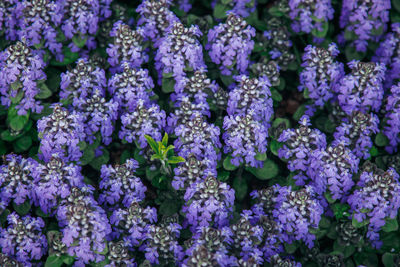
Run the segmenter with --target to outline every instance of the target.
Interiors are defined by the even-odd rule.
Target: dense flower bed
[[[398,0],[197,0],[0,0],[0,139],[0,235],[0,266],[91,266],[95,267],[140,266],[230,266],[389,267],[400,266],[400,231],[398,226],[400,202],[400,6]]]

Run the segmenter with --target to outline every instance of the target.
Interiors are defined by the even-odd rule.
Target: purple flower
[[[62,159],[54,155],[50,160],[50,161],[44,164],[39,164],[32,169],[32,176],[34,179],[34,185],[33,189],[35,198],[35,203],[36,201],[44,213],[52,213],[58,206],[61,200],[67,198],[71,193],[71,187],[83,187],[83,176],[81,173],[81,168],[71,163],[69,164],[65,164]]]
[[[386,172],[379,169],[370,173],[366,171],[361,174],[360,179],[357,184],[357,188],[352,195],[348,198],[348,202],[351,208],[353,219],[360,223],[367,222],[368,226],[368,230],[367,237],[372,241],[374,246],[378,248],[383,244],[379,239],[379,233],[378,233],[385,224],[385,219],[395,219],[397,215],[400,204],[400,192],[399,175],[390,167]]]
[[[191,0],[175,0],[176,4],[179,8],[181,10],[185,12],[189,12],[192,7]]]
[[[20,16],[21,14],[18,33],[20,40],[25,39],[28,46],[33,46],[37,49],[47,48],[56,58],[59,62],[63,60],[62,48],[62,44],[56,40],[57,34],[57,27],[61,24],[63,16],[62,11],[55,1],[30,0],[26,0],[19,3],[21,11]]]
[[[146,69],[137,69],[133,68],[127,63],[122,63],[122,72],[118,74],[114,74],[111,78],[108,83],[108,90],[111,95],[113,100],[119,104],[119,108],[121,112],[128,111],[132,112],[136,107],[140,98],[146,104],[153,102],[149,99],[155,96],[153,90],[154,86],[153,81],[151,77]]]
[[[107,81],[104,70],[97,66],[91,61],[82,58],[77,60],[75,68],[66,72],[61,74],[60,93],[60,100],[66,100],[68,104],[72,103],[75,108],[81,102],[92,96],[97,90],[103,98],[105,95],[105,89],[107,85]]]
[[[76,188],[78,187],[73,187],[69,196],[61,201],[60,205],[57,210],[57,219],[63,235],[62,242],[67,246],[68,254],[77,258],[77,264],[87,264],[90,262],[101,262],[105,257],[97,252],[103,252],[106,247],[106,236],[111,233],[111,228],[105,211],[99,206],[93,197],[93,188],[88,187]]]
[[[390,153],[397,152],[397,147],[400,141],[400,101],[400,83],[391,87],[391,94],[387,97],[386,112],[385,116],[386,118],[386,125],[383,130],[383,133],[387,136],[389,140],[389,144],[385,149]]]
[[[121,208],[114,211],[110,217],[110,221],[113,226],[113,235],[117,238],[121,237],[124,241],[130,248],[139,247],[144,241],[150,229],[150,226],[154,224],[157,220],[157,212],[155,208],[148,207],[144,208],[139,202],[133,201],[128,208]]]
[[[229,252],[225,250],[213,251],[212,249],[208,248],[204,245],[198,245],[191,251],[187,258],[183,263],[182,266],[185,267],[209,266],[218,266],[223,267],[238,266],[238,260],[233,256],[231,256]]]
[[[326,148],[326,138],[324,134],[318,130],[308,128],[311,124],[308,116],[304,115],[299,122],[300,125],[298,129],[288,129],[283,131],[278,140],[280,142],[284,142],[283,147],[278,151],[279,157],[288,160],[288,167],[290,171],[300,171],[299,174],[294,177],[297,185],[304,185],[304,179],[309,179],[303,175],[306,174],[311,177],[315,177],[316,171],[315,163],[312,158],[312,154],[314,151]]]
[[[334,94],[333,91],[338,82],[344,75],[344,71],[343,64],[335,61],[335,57],[340,53],[335,43],[331,43],[328,49],[320,48],[309,45],[305,48],[305,52],[303,55],[303,62],[301,66],[304,68],[300,75],[300,82],[299,91],[307,90],[306,91],[309,97],[314,101],[315,105],[322,107],[326,102],[332,98]]]
[[[251,65],[250,68],[253,74],[260,77],[264,76],[268,78],[268,79],[271,84],[270,86],[279,86],[280,82],[280,66],[274,61],[272,60],[268,61],[264,61],[256,63]]]
[[[33,196],[32,190],[33,184],[32,171],[34,170],[37,164],[34,160],[30,159],[31,158],[26,159],[21,156],[13,154],[10,154],[3,157],[3,165],[0,165],[0,211],[4,210],[9,203],[13,201],[18,205],[22,204],[26,201],[30,201],[32,204]]]
[[[376,42],[380,40],[382,34],[386,31],[387,25],[386,25],[389,20],[389,12],[391,5],[390,0],[380,0],[368,2],[355,0],[349,0],[342,3],[342,9],[340,19],[340,27],[344,30],[342,38],[352,43],[350,44],[355,47],[357,51],[366,52],[368,45],[368,41]]]
[[[186,75],[187,77],[186,71],[193,71],[204,70],[206,66],[203,60],[202,46],[197,38],[203,35],[197,25],[193,25],[189,28],[185,28],[183,24],[179,22],[174,22],[167,34],[160,42],[155,59],[155,66],[159,74],[159,76],[169,74],[175,79],[175,91],[179,92],[183,90],[187,82]]]
[[[188,224],[190,224],[193,232],[198,226],[209,226],[222,227],[227,225],[231,216],[235,197],[234,190],[229,187],[226,183],[219,182],[214,176],[210,175],[202,181],[191,184],[184,196],[186,203],[181,210],[184,212]]]
[[[365,114],[358,111],[354,111],[348,118],[344,118],[342,124],[336,128],[336,132],[334,134],[334,138],[337,140],[343,140],[350,148],[356,156],[366,159],[370,156],[369,151],[372,146],[371,136],[378,131],[379,118],[373,113],[369,114]]]
[[[385,64],[369,62],[367,63],[354,60],[348,63],[348,65],[353,72],[343,77],[335,88],[335,90],[338,95],[338,102],[341,107],[347,114],[351,114],[355,109],[363,112],[375,111],[375,112],[379,111],[383,97],[384,90],[383,87],[383,81],[385,77],[385,73],[386,69],[384,65]]]
[[[220,129],[212,124],[207,123],[199,113],[195,113],[191,119],[184,124],[178,125],[175,129],[175,135],[179,138],[175,140],[174,145],[179,152],[178,154],[184,158],[187,158],[189,154],[194,154],[198,160],[202,161],[206,158],[207,162],[207,166],[211,169],[216,169],[217,160],[221,157],[217,150],[222,146],[219,140]]]
[[[125,24],[121,21],[117,21],[110,32],[110,36],[113,37],[114,41],[115,42],[111,43],[107,49],[108,59],[109,64],[113,67],[111,72],[116,72],[120,70],[122,63],[127,63],[130,67],[134,68],[138,68],[144,63],[148,61],[148,57],[144,50],[143,43],[143,37],[144,33],[143,29],[139,28],[135,31],[132,30],[129,25]]]
[[[37,124],[40,141],[40,149],[41,153],[40,155],[46,162],[50,160],[54,154],[58,154],[58,156],[66,162],[73,161],[78,161],[82,155],[79,145],[79,143],[85,140],[86,136],[84,129],[84,118],[81,114],[74,112],[70,113],[64,108],[63,108],[57,103],[54,108],[53,113],[39,120]]]
[[[385,74],[385,89],[390,87],[394,85],[394,81],[400,78],[400,55],[397,47],[399,46],[400,38],[400,23],[392,23],[392,32],[388,33],[383,39],[380,43],[380,46],[376,49],[375,54],[372,59],[372,61],[382,63],[386,65],[387,70]]]
[[[285,259],[280,257],[281,256],[277,255],[273,257],[271,261],[272,266],[282,267],[286,266],[287,267],[302,267],[302,264],[288,258]]]
[[[109,165],[103,165],[101,169],[101,175],[100,188],[103,190],[99,197],[99,203],[101,204],[106,203],[110,205],[116,205],[120,200],[124,207],[129,207],[133,201],[139,202],[146,198],[144,194],[147,189],[143,184],[140,179],[134,175],[136,170],[139,166],[138,162],[133,159],[128,159],[124,164],[113,167]]]
[[[104,267],[114,267],[118,266],[135,267],[137,266],[127,246],[124,242],[125,241],[119,241],[117,242],[109,242],[108,245],[108,252],[107,257],[109,261],[109,263]]]
[[[41,217],[35,218],[28,215],[21,218],[14,212],[9,214],[7,218],[9,227],[0,229],[0,246],[4,254],[11,257],[15,257],[19,261],[28,267],[32,266],[32,261],[41,259],[43,255],[47,253],[47,241],[45,235],[41,234],[45,224]]]
[[[139,148],[144,148],[148,145],[144,135],[150,135],[153,139],[157,141],[161,141],[161,132],[165,124],[165,118],[166,116],[164,111],[160,109],[158,105],[154,104],[150,105],[145,103],[142,99],[139,99],[135,108],[132,112],[127,112],[122,115],[121,118],[122,125],[121,130],[119,133],[119,138],[125,140],[129,143],[137,142]]]
[[[228,17],[225,23],[220,23],[208,32],[208,43],[206,47],[213,62],[219,65],[222,75],[231,75],[233,70],[237,71],[237,74],[241,74],[246,72],[249,62],[249,56],[254,46],[254,42],[251,38],[255,36],[255,29],[248,25],[244,19],[232,13]]]
[[[34,98],[38,96],[40,90],[39,83],[43,83],[46,79],[46,75],[44,72],[45,65],[40,56],[34,55],[31,49],[23,42],[17,42],[17,43],[8,47],[7,49],[0,53],[0,88],[1,104],[7,107],[13,106],[15,105],[19,115],[24,115],[31,111],[39,114],[42,111],[43,107],[39,101]]]
[[[288,3],[290,10],[289,16],[293,21],[292,26],[293,30],[297,33],[302,32],[309,33],[312,31],[323,31],[324,24],[327,25],[328,21],[333,19],[334,11],[330,0],[311,1],[303,0],[289,0]]]
[[[20,262],[16,260],[12,257],[10,257],[2,253],[0,253],[0,266],[9,266],[24,267],[24,265]]]
[[[159,46],[159,42],[164,35],[169,32],[169,30],[175,22],[178,22],[179,20],[173,12],[169,10],[171,4],[171,0],[143,0],[136,10],[140,15],[140,17],[137,24],[143,28],[144,36],[148,39],[152,41],[154,46],[157,47]]]
[[[323,208],[318,201],[314,197],[314,193],[311,187],[307,186],[299,191],[292,191],[291,187],[281,187],[275,184],[274,188],[277,195],[273,200],[275,203],[275,207],[272,212],[274,220],[276,220],[278,224],[282,229],[282,238],[284,242],[291,243],[296,240],[303,240],[309,248],[313,248],[315,237],[316,236],[309,231],[317,228],[323,212]]]
[[[20,4],[19,6],[17,0],[5,0],[0,2],[0,36],[1,34],[2,36],[4,32],[7,40],[14,40],[14,42],[17,38],[17,34],[16,27],[19,26],[20,21],[19,23],[20,16],[18,15],[22,13]]]

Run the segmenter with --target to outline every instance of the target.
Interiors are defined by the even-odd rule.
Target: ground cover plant
[[[400,231],[398,227],[400,202],[400,2],[396,0],[162,0],[1,0],[0,5],[0,176],[0,266],[91,266],[95,267],[140,266],[226,266],[389,267],[400,266]]]

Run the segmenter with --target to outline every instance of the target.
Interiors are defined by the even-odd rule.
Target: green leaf
[[[51,96],[52,95],[52,91],[48,88],[44,81],[36,83],[38,84],[38,88],[40,88],[40,92],[34,97],[37,99],[45,99]]]
[[[270,144],[269,148],[272,153],[276,156],[278,156],[278,152],[279,150],[283,145],[283,144],[273,139],[270,143]]]
[[[230,76],[224,75],[220,75],[220,77],[221,81],[225,84],[224,85],[228,87],[229,86],[233,83],[234,83],[234,79]]]
[[[322,216],[320,220],[319,225],[320,228],[324,228],[326,229],[330,227],[330,223],[331,224],[329,219],[324,216]]]
[[[382,262],[385,267],[395,267],[394,260],[396,256],[396,254],[388,253],[384,253],[382,257]]]
[[[0,214],[0,223],[3,225],[7,220],[8,215],[11,213],[10,210],[6,209]]]
[[[322,30],[320,31],[316,28],[312,29],[311,34],[312,32],[312,35],[318,38],[324,38],[328,32],[329,28],[329,23],[326,21],[322,23]]]
[[[162,215],[169,216],[173,215],[179,211],[179,208],[176,201],[172,200],[165,200],[161,205],[159,209],[159,211]]]
[[[82,48],[85,46],[87,39],[87,37],[83,38],[80,37],[82,36],[74,35],[72,38],[73,43],[77,46],[77,47]]]
[[[172,78],[162,78],[162,92],[167,93],[171,93],[175,91],[174,87],[175,85],[175,80]]]
[[[284,13],[280,10],[278,6],[272,6],[272,7],[268,9],[268,13],[273,16],[276,17],[280,17],[284,15]]]
[[[95,154],[94,149],[92,149],[88,147],[83,152],[83,154],[81,158],[80,159],[80,164],[83,166],[88,164],[95,158]]]
[[[331,192],[325,192],[324,197],[325,195],[325,197],[328,202],[328,203],[333,204],[336,200],[332,198],[331,194],[329,193]]]
[[[32,138],[30,136],[26,135],[16,140],[16,143],[15,141],[14,146],[15,150],[22,152],[22,151],[26,151],[31,147],[32,143]]]
[[[356,51],[356,50],[353,46],[349,45],[347,45],[345,49],[345,54],[348,61],[354,60],[354,59],[358,60],[362,60],[365,57],[366,53]]]
[[[12,205],[14,209],[20,216],[22,216],[27,215],[31,208],[31,204],[29,200],[26,200],[25,202],[19,205],[17,205],[13,200]]]
[[[302,116],[304,115],[306,108],[306,107],[303,103],[302,106],[301,104],[293,115],[293,119],[296,121],[299,121]]]
[[[45,213],[45,211],[44,213],[40,207],[37,207],[35,210],[36,215],[43,218],[47,218],[51,216],[50,215]]]
[[[166,79],[170,78],[173,78],[173,72],[169,72],[171,73],[163,73],[162,76],[164,78],[168,78]]]
[[[137,148],[136,148],[134,152],[134,159],[138,161],[139,164],[144,164],[146,163],[146,159],[144,158],[142,154],[140,154],[141,150]]]
[[[375,144],[379,147],[383,147],[388,145],[389,143],[389,139],[382,133],[380,132],[376,135],[375,140]]]
[[[259,179],[261,180],[265,180],[273,178],[278,175],[279,171],[279,169],[275,162],[269,159],[268,159],[263,162],[263,166],[262,168],[246,167],[246,169]]]
[[[283,98],[281,94],[276,90],[272,88],[271,91],[271,97],[274,101],[279,102],[281,102]]]
[[[7,150],[6,146],[4,142],[0,140],[0,155],[2,155],[6,154]]]
[[[230,172],[223,170],[220,171],[219,170],[217,176],[218,180],[219,180],[223,182],[225,182],[229,179],[230,175]]]
[[[60,257],[56,255],[52,255],[48,256],[45,263],[45,267],[58,267],[62,266],[63,262],[63,259]]]
[[[369,220],[365,220],[361,222],[359,222],[354,216],[352,219],[352,223],[353,227],[358,228],[364,227],[365,226],[369,224]]]
[[[246,180],[241,177],[235,177],[235,178],[233,181],[233,188],[235,189],[235,193],[236,197],[239,201],[243,200],[246,196],[247,195],[248,187]]]
[[[29,118],[29,113],[25,114],[27,115],[17,115],[10,118],[11,117],[7,117],[9,118],[9,125],[13,130],[18,132],[21,131],[28,122]]]
[[[288,254],[292,254],[297,250],[298,246],[297,242],[293,242],[292,244],[286,243],[284,244],[285,250]]]
[[[162,144],[165,146],[163,147],[167,147],[168,143],[168,135],[169,134],[165,133],[162,139]]]
[[[221,4],[216,4],[213,11],[213,16],[218,19],[222,19],[227,17],[227,12],[229,9],[229,7]]]
[[[156,154],[160,154],[160,151],[158,149],[158,145],[156,141],[150,136],[148,135],[146,135],[144,136],[148,143],[152,149]]]
[[[394,0],[392,1],[391,2],[393,7],[399,12],[400,12],[400,1]]]
[[[103,154],[100,156],[96,157],[90,162],[90,166],[97,170],[100,170],[102,166],[102,165],[107,164],[110,158],[110,156],[108,150],[104,149],[103,150]]]
[[[237,169],[239,167],[237,166],[236,166],[231,163],[232,157],[228,155],[224,160],[223,162],[223,166],[225,170],[229,171],[233,171]]]
[[[103,251],[99,252],[100,251],[96,251],[96,254],[105,255],[107,254],[109,250],[108,247],[107,242],[103,242],[105,243],[105,249],[104,247]]]
[[[75,259],[73,256],[67,255],[63,255],[60,257],[66,265],[72,265],[74,263]]]
[[[379,153],[378,149],[374,146],[372,146],[369,153],[370,153],[370,156],[373,157],[377,156]]]
[[[68,46],[63,46],[63,52],[64,58],[62,62],[57,61],[55,58],[52,58],[50,62],[51,65],[56,66],[65,66],[74,63],[79,57],[79,53],[75,52],[72,52]]]
[[[160,174],[160,171],[158,169],[152,170],[150,168],[146,168],[146,178],[150,181],[152,181],[156,176]]]
[[[256,157],[255,155],[255,159],[261,161],[265,161],[267,158],[266,152],[262,153],[257,152]]]
[[[171,164],[175,164],[183,162],[185,162],[185,159],[183,157],[179,156],[173,156],[169,158],[168,159],[168,163]]]
[[[397,231],[398,229],[398,223],[396,218],[394,219],[386,219],[386,223],[385,224],[382,228],[383,231],[386,232],[390,232]]]

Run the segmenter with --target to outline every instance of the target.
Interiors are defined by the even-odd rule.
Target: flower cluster
[[[367,236],[373,243],[376,247],[380,247],[382,243],[379,239],[379,231],[385,224],[385,220],[390,219],[395,219],[397,215],[400,204],[400,190],[399,175],[391,168],[386,171],[379,169],[373,172],[366,171],[361,174],[360,179],[357,184],[357,188],[352,195],[348,198],[348,202],[351,206],[353,219],[359,223],[366,222],[368,223],[368,231]]]
[[[35,97],[37,98],[40,92],[40,83],[43,83],[46,79],[46,75],[44,71],[45,64],[39,55],[34,55],[32,50],[23,42],[17,42],[17,43],[8,47],[7,49],[0,53],[0,88],[1,104],[8,107],[15,106],[19,115],[23,115],[30,111],[38,113],[42,111],[43,107],[40,102]]]
[[[389,153],[397,152],[397,147],[400,141],[400,120],[399,116],[400,112],[399,108],[400,100],[400,84],[391,86],[391,94],[387,97],[386,112],[385,116],[386,118],[386,125],[383,131],[386,136],[387,136],[389,140],[389,145],[385,148]]]
[[[368,45],[368,41],[376,42],[380,40],[381,36],[386,30],[389,17],[389,11],[391,7],[390,0],[366,1],[350,0],[343,3],[340,18],[340,26],[344,31],[342,37],[341,35],[342,42],[349,41],[353,47],[354,46],[357,51],[364,52],[367,50]]]
[[[8,215],[7,220],[10,225],[6,228],[0,228],[0,246],[4,254],[11,257],[15,257],[17,261],[21,262],[25,266],[32,266],[31,261],[40,259],[47,251],[47,241],[42,232],[45,224],[42,218],[35,218],[28,215],[23,217],[21,217],[14,212]]]
[[[379,111],[383,97],[384,90],[383,87],[383,81],[385,77],[385,73],[386,69],[384,64],[369,62],[362,62],[354,60],[348,63],[348,65],[352,72],[341,79],[335,88],[338,95],[338,102],[341,107],[347,114],[351,114],[352,111],[357,110],[364,112],[375,111]]]
[[[251,38],[255,36],[255,29],[248,25],[244,19],[237,15],[231,13],[226,20],[227,21],[216,26],[208,32],[208,43],[206,47],[213,62],[219,65],[222,75],[230,75],[234,70],[238,74],[245,73],[249,63],[249,56],[254,46],[254,42]]]
[[[124,164],[115,166],[115,167],[103,165],[101,171],[101,177],[100,188],[103,190],[99,197],[99,203],[101,204],[106,203],[110,205],[114,205],[117,203],[121,202],[125,207],[129,207],[131,203],[135,201],[139,202],[143,200],[145,196],[144,194],[147,189],[142,183],[140,179],[134,175],[135,171],[138,167],[137,161],[133,159],[128,159]]]
[[[336,45],[333,42],[328,49],[321,48],[310,45],[305,48],[305,52],[303,55],[303,62],[301,66],[305,69],[300,74],[300,83],[299,90],[301,91],[305,90],[310,98],[314,101],[315,105],[321,107],[334,96],[334,89],[338,82],[344,75],[344,71],[343,64],[335,61],[335,57],[340,53]]]

